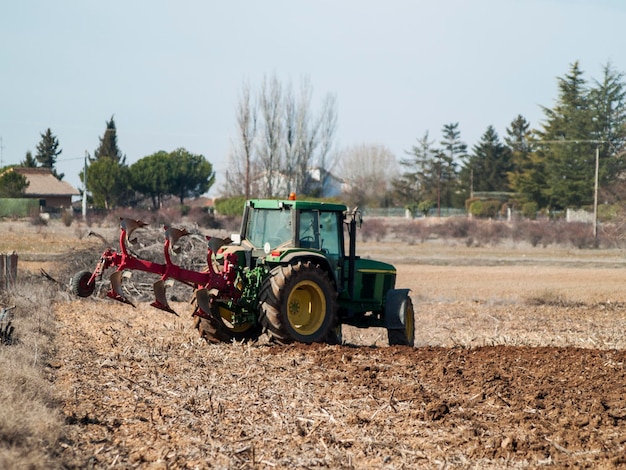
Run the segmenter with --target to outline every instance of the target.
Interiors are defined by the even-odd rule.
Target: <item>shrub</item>
[[[455,217],[446,219],[444,222],[433,227],[433,232],[441,238],[464,238],[470,235],[477,225],[477,222],[466,217]]]
[[[506,222],[490,221],[483,223],[477,224],[474,231],[476,240],[477,243],[481,245],[489,243],[490,244],[496,244],[501,241],[510,237],[511,235],[511,230]]]
[[[538,206],[536,202],[527,202],[522,205],[522,210],[521,208],[522,215],[526,218],[531,219],[535,219],[537,214],[538,208]]]
[[[62,223],[63,223],[65,227],[70,227],[73,221],[73,214],[71,211],[63,210],[61,214]]]
[[[567,239],[572,245],[580,249],[587,248],[596,247],[596,241],[593,236],[592,226],[590,224],[579,222],[569,222],[567,225]]]
[[[215,208],[217,212],[221,215],[226,216],[239,216],[243,213],[244,207],[246,200],[244,196],[229,197],[231,198],[217,199],[215,201]]]
[[[377,241],[381,241],[386,235],[388,230],[387,226],[384,221],[380,219],[372,218],[364,221],[360,231],[363,242],[367,241],[373,237]]]

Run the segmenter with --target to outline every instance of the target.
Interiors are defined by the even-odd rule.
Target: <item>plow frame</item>
[[[209,245],[207,249],[207,269],[200,272],[183,268],[175,264],[171,259],[170,250],[175,251],[174,246],[178,239],[189,234],[185,229],[164,227],[165,232],[164,253],[165,263],[157,263],[139,258],[130,253],[127,244],[137,242],[129,238],[133,231],[148,224],[139,221],[130,219],[121,219],[120,225],[121,231],[119,239],[120,251],[115,251],[111,248],[107,248],[102,254],[87,284],[92,287],[96,280],[100,280],[107,269],[117,268],[110,276],[111,288],[106,294],[109,298],[134,306],[134,305],[124,294],[121,287],[121,280],[125,271],[141,271],[158,275],[160,279],[153,284],[155,299],[151,306],[176,314],[174,310],[168,304],[165,293],[165,280],[172,279],[197,289],[195,293],[202,292],[197,300],[203,317],[211,314],[210,304],[215,300],[234,302],[238,301],[241,296],[241,292],[236,286],[238,271],[236,264],[236,255],[230,254],[224,256],[223,270],[216,270],[213,261],[213,253]],[[206,237],[209,242],[212,237]]]

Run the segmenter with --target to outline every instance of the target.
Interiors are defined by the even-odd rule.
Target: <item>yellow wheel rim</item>
[[[228,330],[234,333],[242,333],[248,330],[252,325],[251,323],[247,323],[236,325],[233,324],[233,312],[222,306],[218,307],[221,318],[224,325]]]
[[[316,333],[322,325],[326,316],[326,299],[321,288],[315,282],[305,280],[298,283],[291,292],[287,300],[288,318],[290,325],[295,331],[304,336],[310,335]]]
[[[405,314],[405,321],[406,335],[410,344],[414,341],[414,336],[415,332],[414,325],[414,311],[412,303],[408,302]]]

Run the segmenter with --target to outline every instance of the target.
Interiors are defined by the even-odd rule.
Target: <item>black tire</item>
[[[95,281],[90,284],[89,283],[92,273],[88,271],[81,271],[72,276],[70,283],[70,289],[71,293],[79,297],[88,297],[92,295],[95,289]]]
[[[326,272],[318,266],[309,261],[286,266],[279,266],[273,269],[269,278],[265,283],[262,289],[260,298],[261,304],[261,322],[268,333],[273,340],[282,344],[286,344],[295,341],[304,343],[323,342],[328,340],[330,331],[335,327],[338,307],[337,300],[337,293]]]
[[[326,343],[333,345],[343,345],[342,325],[338,323],[335,327],[330,329],[326,339]]]
[[[406,300],[404,303],[404,312],[401,313],[400,318],[404,326],[404,329],[387,329],[389,345],[395,345],[414,346],[415,333],[414,310],[411,298],[407,296]]]
[[[232,318],[232,312],[226,308],[217,305],[213,306],[210,319],[195,315],[199,308],[194,308],[194,326],[199,332],[200,336],[208,342],[213,343],[239,341],[253,341],[257,340],[261,333],[261,325],[257,325],[249,324],[233,326],[231,322]]]

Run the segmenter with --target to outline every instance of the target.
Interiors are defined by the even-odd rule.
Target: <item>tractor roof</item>
[[[264,209],[279,209],[285,207],[289,207],[294,209],[315,210],[315,209],[319,210],[341,212],[345,212],[348,208],[343,204],[331,203],[316,201],[292,200],[260,199],[250,200],[249,199],[248,204],[255,208]]]

